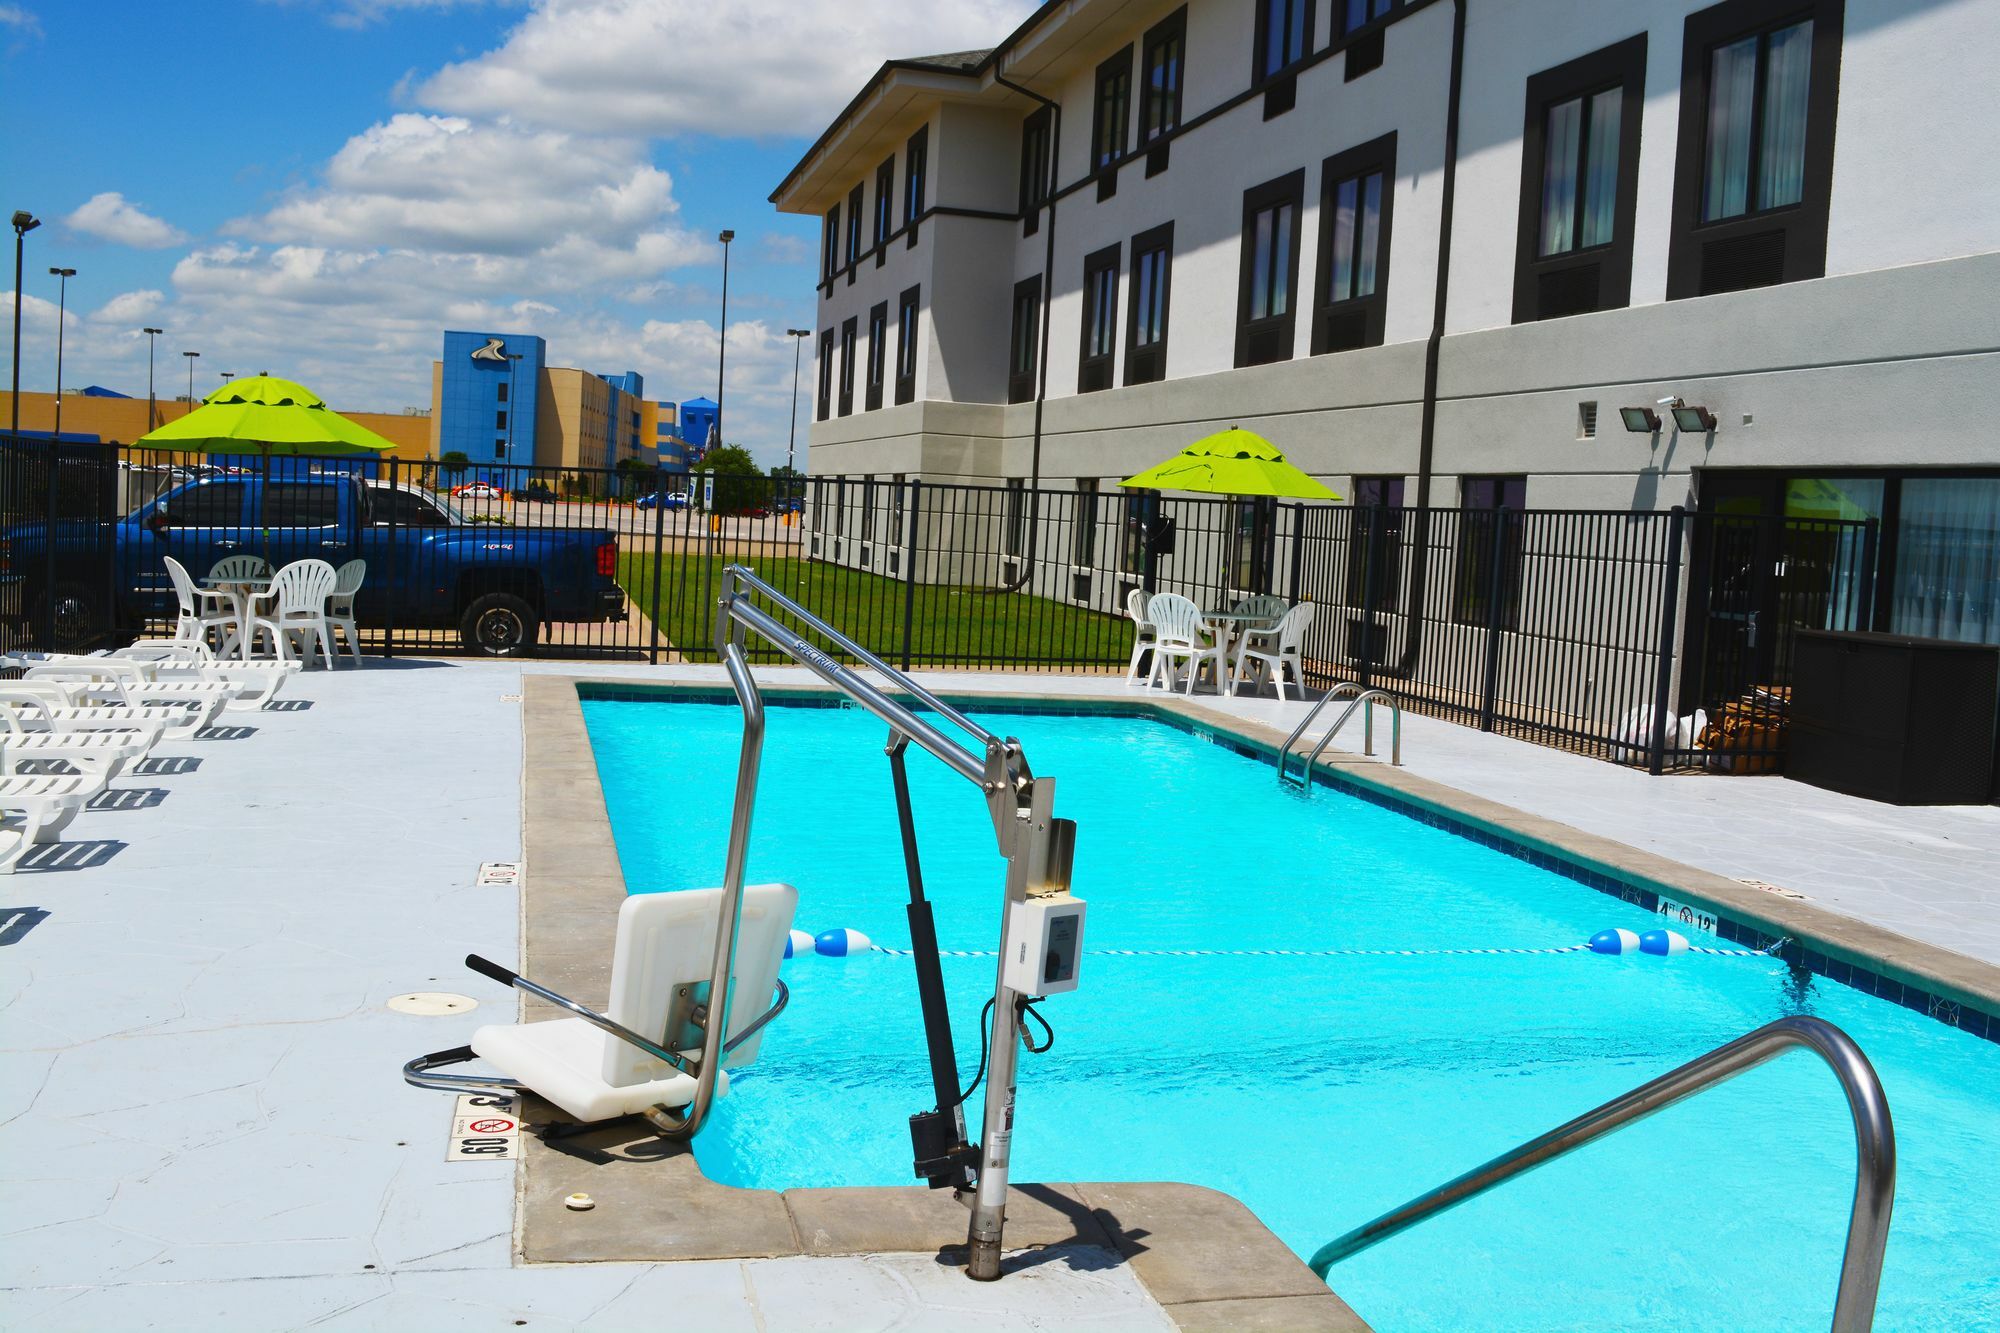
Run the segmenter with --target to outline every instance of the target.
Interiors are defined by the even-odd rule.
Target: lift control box
[[[1077,988],[1086,903],[1065,891],[1029,897],[1010,906],[1007,927],[1007,956],[1003,965],[1002,984],[1025,996],[1039,997],[1069,992]]]

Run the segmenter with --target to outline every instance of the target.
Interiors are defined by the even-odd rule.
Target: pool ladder
[[[1391,712],[1391,763],[1401,766],[1400,747],[1401,714],[1399,704],[1388,691],[1377,688],[1364,689],[1348,681],[1334,686],[1323,695],[1289,736],[1278,755],[1278,779],[1310,790],[1312,767],[1330,743],[1358,709],[1363,715],[1363,755],[1373,756],[1373,707],[1379,699]],[[1289,772],[1289,762],[1295,746],[1327,704],[1343,698],[1353,700],[1313,747],[1295,777]]]
[[[1896,1156],[1894,1131],[1886,1098],[1874,1070],[1856,1043],[1842,1029],[1815,1017],[1791,1016],[1767,1024],[1510,1151],[1327,1243],[1309,1261],[1313,1272],[1324,1280],[1332,1265],[1518,1176],[1726,1081],[1800,1046],[1815,1053],[1833,1070],[1845,1094],[1855,1131],[1857,1158],[1856,1181],[1832,1325],[1833,1333],[1867,1333],[1872,1327],[1894,1195]]]

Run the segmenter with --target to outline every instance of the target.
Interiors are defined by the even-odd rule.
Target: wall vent
[[[1594,401],[1582,401],[1578,407],[1578,439],[1592,439],[1596,437],[1597,429],[1598,403]]]

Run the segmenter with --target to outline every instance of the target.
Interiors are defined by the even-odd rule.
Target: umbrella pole
[[[259,489],[258,519],[261,535],[262,553],[261,557],[268,569],[270,563],[269,555],[268,497],[270,481],[270,443],[260,441],[260,452],[262,464],[262,483]]]

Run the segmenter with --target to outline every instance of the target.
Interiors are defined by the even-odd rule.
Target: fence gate
[[[118,517],[118,460],[115,446],[0,436],[0,648],[21,647],[42,651],[77,651],[99,645],[115,631],[115,552],[113,526]]]

